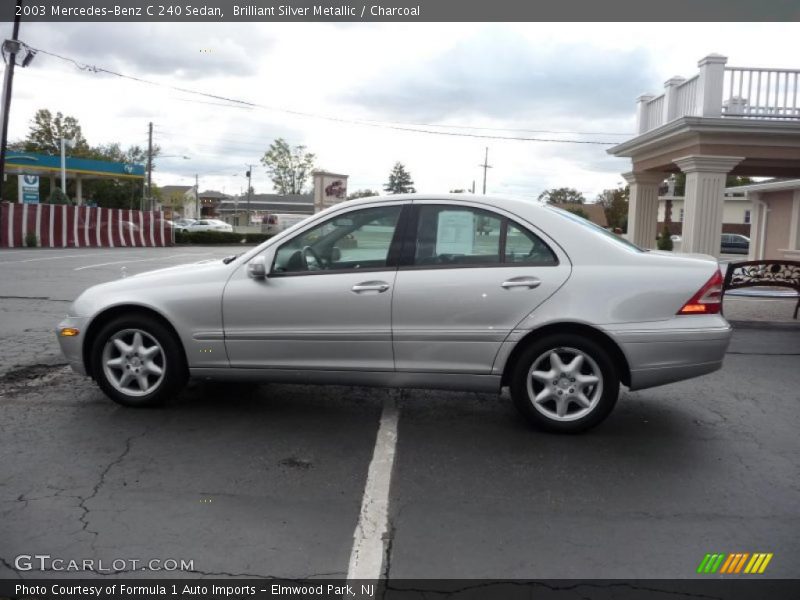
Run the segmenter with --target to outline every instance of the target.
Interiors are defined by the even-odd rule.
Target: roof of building
[[[286,195],[274,194],[252,194],[250,198],[251,203],[254,202],[275,202],[301,204],[313,204],[313,194],[290,194]],[[233,202],[238,199],[239,203],[247,200],[247,195],[239,195],[226,199],[227,202]]]
[[[585,203],[581,204],[571,203],[552,203],[552,206],[566,210],[579,208],[588,215],[590,221],[604,228],[608,226],[608,224],[604,209],[601,205],[594,203]]]
[[[312,214],[314,211],[313,194],[286,195],[270,194],[253,194],[250,199],[249,206],[251,210],[285,213]],[[248,202],[247,195],[232,197],[228,197],[222,200],[218,209],[222,212],[235,211],[238,204],[238,210],[245,210]]]
[[[800,189],[800,179],[772,179],[747,185],[726,188],[726,192],[734,191],[743,192],[759,192],[776,191]]]
[[[218,191],[212,190],[207,190],[199,193],[198,196],[199,198],[214,199],[219,199],[221,200],[230,197]]]

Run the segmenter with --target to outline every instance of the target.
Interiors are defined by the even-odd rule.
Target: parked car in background
[[[749,252],[750,239],[746,236],[739,234],[722,233],[721,238],[721,253],[732,254],[748,254]]]
[[[262,224],[262,233],[274,235],[306,219],[310,215],[290,214],[285,214],[271,213],[264,217]]]
[[[230,225],[220,220],[212,219],[203,219],[196,221],[183,229],[186,232],[210,231],[227,232],[233,232],[233,227]]]
[[[64,355],[77,372],[90,375],[112,400],[128,406],[147,406],[165,402],[181,389],[188,378],[382,386],[499,392],[507,386],[518,410],[536,427],[563,432],[577,432],[599,424],[614,408],[621,384],[638,391],[719,370],[731,337],[731,328],[720,312],[723,279],[715,258],[647,252],[585,219],[556,208],[519,199],[458,194],[434,196],[415,194],[364,198],[335,205],[240,255],[144,273],[91,287],[77,298],[56,331]],[[702,402],[702,394],[688,398]]]
[[[196,219],[186,218],[179,218],[174,221],[174,225],[177,230],[184,231],[188,231],[189,226],[196,222]]]
[[[669,237],[671,237],[671,241],[674,243],[683,241],[681,236],[676,234],[673,234]]]

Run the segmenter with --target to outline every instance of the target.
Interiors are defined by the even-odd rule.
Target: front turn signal
[[[59,330],[59,335],[63,337],[73,337],[79,335],[80,331],[76,328],[68,327],[64,327]]]

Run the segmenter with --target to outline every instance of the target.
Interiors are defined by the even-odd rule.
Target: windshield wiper
[[[228,264],[237,258],[240,255],[232,255],[222,259],[222,260],[224,264]]]

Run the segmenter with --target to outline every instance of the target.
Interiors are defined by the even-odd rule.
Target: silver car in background
[[[720,313],[722,277],[715,259],[645,251],[575,215],[527,200],[458,194],[373,197],[337,204],[238,256],[219,261],[171,267],[95,286],[80,294],[56,332],[63,352],[76,372],[90,375],[110,398],[128,406],[161,404],[179,391],[188,378],[384,386],[497,392],[507,386],[517,408],[535,426],[552,431],[579,432],[600,423],[615,406],[621,384],[635,391],[719,370],[732,332]]]

